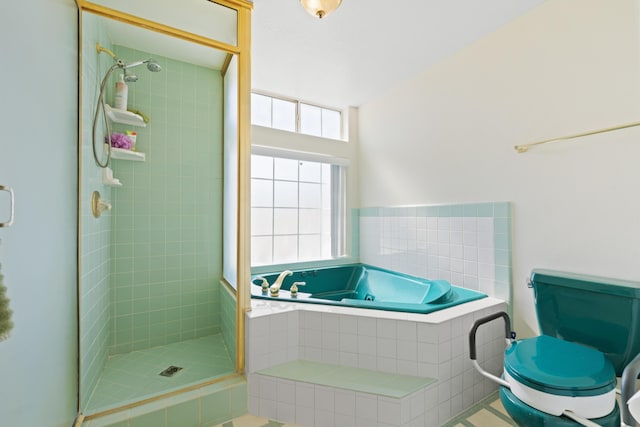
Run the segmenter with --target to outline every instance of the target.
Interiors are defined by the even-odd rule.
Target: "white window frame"
[[[295,132],[306,135],[314,136],[318,137],[317,135],[312,135],[301,132],[301,104],[319,108],[322,110],[326,110],[338,113],[340,117],[339,132],[339,138],[333,138],[320,135],[320,137],[335,140],[344,141],[344,114],[340,109],[331,107],[323,106],[318,104],[271,94],[259,91],[252,91],[252,94],[254,94],[270,98],[293,103],[295,104]],[[271,104],[271,124],[269,127],[273,128],[273,101]]]
[[[257,155],[295,160],[329,164],[333,166],[331,171],[331,258],[321,258],[317,259],[292,261],[292,263],[301,262],[306,263],[341,258],[346,255],[347,245],[346,227],[347,221],[347,173],[350,162],[349,159],[328,155],[308,152],[296,151],[273,147],[252,145],[251,155]],[[266,264],[254,265],[252,259],[252,267],[263,267],[267,265],[280,265],[281,261],[272,259],[272,264]],[[253,231],[250,236],[253,237]]]

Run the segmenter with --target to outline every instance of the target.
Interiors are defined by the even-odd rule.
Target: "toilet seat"
[[[615,371],[611,363],[601,352],[582,345],[561,340],[553,337],[543,335],[515,342],[505,351],[504,366],[504,376],[514,395],[525,403],[544,412],[555,415],[560,415],[566,410],[570,410],[585,418],[596,418],[606,416],[615,408],[615,392],[616,380]]]

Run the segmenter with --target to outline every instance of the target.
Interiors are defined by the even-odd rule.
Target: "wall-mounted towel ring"
[[[4,222],[0,222],[0,228],[12,226],[14,219],[14,194],[13,190],[9,187],[8,186],[0,185],[0,191],[7,191],[9,194],[10,199],[9,200],[9,217],[8,221]]]

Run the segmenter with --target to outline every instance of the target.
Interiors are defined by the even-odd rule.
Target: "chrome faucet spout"
[[[286,271],[281,272],[277,279],[276,278],[275,282],[269,287],[271,296],[278,296],[279,292],[280,289],[285,278],[292,275],[294,273],[293,272],[289,270],[284,270]]]

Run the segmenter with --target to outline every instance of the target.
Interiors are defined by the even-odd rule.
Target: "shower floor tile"
[[[100,378],[84,411],[85,415],[99,412],[188,386],[206,380],[230,374],[235,372],[235,363],[230,356],[221,333],[209,336],[109,357]],[[183,369],[170,378],[158,375],[170,366],[177,366]]]

